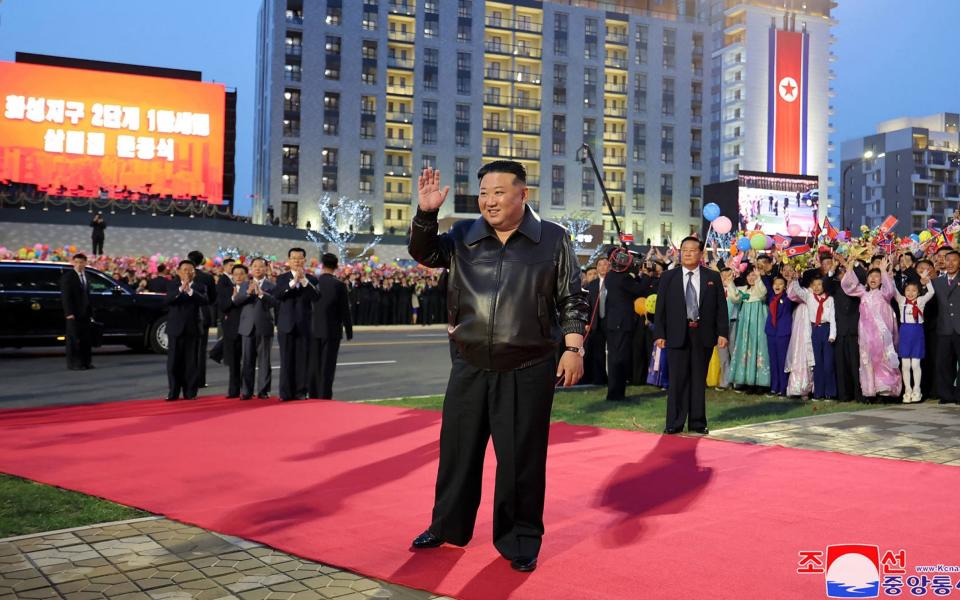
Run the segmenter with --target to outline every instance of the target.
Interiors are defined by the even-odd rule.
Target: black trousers
[[[583,383],[598,385],[606,385],[608,380],[607,375],[606,340],[606,333],[603,328],[604,322],[598,317],[587,337],[585,344],[584,369]]]
[[[238,335],[226,336],[221,339],[223,351],[223,364],[229,368],[228,396],[240,396],[242,377],[242,336]]]
[[[209,324],[201,317],[201,324],[200,333],[196,340],[198,345],[196,359],[197,367],[198,387],[206,387],[206,369],[208,357],[207,350],[209,335]],[[205,311],[207,306],[200,309]]]
[[[551,356],[548,360],[526,368],[509,371],[482,370],[470,365],[458,356],[453,364],[444,401],[440,442],[440,456],[432,521],[430,531],[447,542],[457,545],[466,545],[472,537],[481,495],[483,463],[488,440],[492,436],[497,463],[493,513],[493,538],[495,547],[507,559],[538,556],[544,531],[542,518],[545,492],[545,473],[550,414],[554,393],[556,363]]]
[[[688,328],[686,338],[682,346],[677,348],[667,348],[667,354],[669,378],[666,423],[667,428],[682,430],[685,422],[689,421],[688,429],[692,430],[707,427],[705,403],[706,375],[712,348],[704,346],[702,335],[699,328]]]
[[[91,326],[89,318],[76,318],[65,320],[66,324],[65,333],[66,340],[65,347],[67,368],[83,368],[91,366]]]
[[[242,379],[243,383],[241,392],[246,395],[269,395],[272,381],[271,353],[272,336],[262,336],[252,335],[250,336],[242,336]],[[256,388],[254,386],[256,374]]]
[[[310,398],[332,399],[333,395],[332,390],[341,338],[324,338],[312,337],[310,343],[310,356],[309,360],[310,368],[308,394]]]
[[[92,243],[93,249],[92,253],[95,255],[102,255],[103,253],[104,242],[104,238],[92,238]]]
[[[863,400],[859,379],[859,342],[857,333],[849,335],[838,335],[834,344],[834,358],[837,399],[841,401],[853,401],[862,402]]]
[[[632,341],[632,375],[629,379],[633,385],[638,385],[645,384],[648,372],[651,350],[650,346],[652,342],[649,338],[647,325],[645,319],[641,317],[638,321],[636,329],[634,331]]]
[[[937,350],[938,336],[934,327],[925,330],[925,357],[921,362],[921,372],[927,376],[922,377],[921,382],[921,391],[924,398],[938,395],[938,377],[925,374],[936,373],[938,357]]]
[[[289,333],[277,333],[280,355],[279,396],[281,400],[304,399],[308,392],[308,378],[309,334],[295,330]]]
[[[956,385],[958,367],[957,364],[960,359],[960,334],[952,334],[950,335],[939,335],[937,345],[938,360],[937,373],[938,383],[937,387],[941,403],[960,403],[960,389]]]
[[[168,336],[167,368],[168,380],[168,399],[176,399],[182,394],[184,398],[191,399],[196,397],[199,385],[197,366],[197,354],[199,346],[197,336],[189,335]]]
[[[621,400],[625,398],[625,392],[627,381],[633,374],[633,330],[606,330],[607,342],[607,357],[609,369],[607,400]]]

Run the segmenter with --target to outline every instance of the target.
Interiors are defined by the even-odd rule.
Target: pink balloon
[[[774,245],[774,240],[772,236],[768,236],[766,242],[765,249],[771,249]]]
[[[732,228],[732,224],[729,218],[725,216],[720,216],[715,219],[712,223],[712,227],[717,233],[722,235],[730,232]]]
[[[788,228],[788,232],[791,237],[795,237],[800,235],[801,231],[800,225],[796,224],[791,224]]]

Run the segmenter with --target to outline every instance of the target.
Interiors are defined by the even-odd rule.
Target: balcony
[[[612,181],[604,180],[604,186],[607,191],[619,192],[623,192],[626,188],[624,180]]]
[[[539,187],[540,183],[539,177],[535,177],[527,176],[525,183],[528,187]]]
[[[414,116],[412,112],[386,112],[386,122],[402,123],[411,124],[413,123]]]
[[[412,193],[398,192],[385,192],[383,195],[384,201],[388,202],[401,203],[412,203]]]
[[[603,135],[603,140],[606,142],[614,142],[625,143],[627,137],[625,132],[605,132]]]
[[[522,147],[517,148],[513,148],[490,145],[484,146],[484,156],[507,159],[538,160],[540,156],[539,149]]]
[[[407,43],[414,43],[416,38],[416,33],[412,32],[396,30],[388,30],[387,35],[388,40],[391,41]]]
[[[288,25],[299,26],[303,27],[303,13],[301,12],[288,11],[286,15],[286,22]]]
[[[493,15],[486,15],[485,22],[486,27],[493,29],[497,29],[535,33],[542,33],[542,23],[526,19],[517,20],[500,17]]]
[[[604,62],[605,67],[610,68],[621,70],[626,70],[628,61],[626,58],[612,57],[607,56]]]
[[[384,165],[384,177],[391,177],[410,178],[412,175],[412,171],[409,166],[401,165]]]
[[[619,94],[627,94],[627,84],[604,83],[604,92],[608,93]]]
[[[302,55],[302,51],[303,49],[302,45],[292,44],[286,44],[285,47],[285,55],[289,57],[298,57]]]
[[[388,85],[386,88],[386,92],[388,95],[392,95],[413,96],[414,92],[414,88],[412,86],[408,87],[407,86]]]
[[[503,133],[514,133],[536,135],[540,135],[540,127],[539,123],[520,122],[507,120],[489,119],[484,119],[483,124],[483,129],[487,131],[493,131]]]
[[[604,166],[619,167],[621,168],[626,167],[626,156],[604,156],[602,163]]]
[[[524,109],[539,110],[541,106],[541,101],[537,99],[519,96],[504,96],[492,94],[484,94],[484,103],[489,105],[519,108]]]
[[[506,70],[502,69],[493,69],[487,68],[484,72],[485,79],[496,81],[534,84],[539,85],[541,82],[541,73],[539,72]]]
[[[413,140],[409,138],[395,138],[387,137],[385,143],[385,147],[393,149],[411,149],[413,145]]]
[[[541,56],[541,49],[539,48],[521,45],[506,44],[487,41],[484,45],[485,52],[492,54],[496,54],[519,57],[523,57],[539,59]]]
[[[414,60],[410,59],[405,59],[393,57],[389,57],[387,62],[388,68],[402,69],[407,70],[413,70],[415,65]]]
[[[607,31],[605,35],[605,44],[628,46],[628,34],[619,32],[611,31]]]
[[[404,2],[390,2],[388,6],[388,13],[393,14],[415,17],[416,13],[415,5]]]
[[[627,109],[624,107],[608,106],[610,107],[604,107],[604,115],[606,116],[618,118],[626,118],[627,114]]]

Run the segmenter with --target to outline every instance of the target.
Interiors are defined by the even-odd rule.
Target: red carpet
[[[795,574],[799,550],[822,550],[829,544],[864,543],[907,552],[908,576],[916,564],[956,563],[960,539],[960,469],[955,467],[581,427],[556,424],[551,433],[545,539],[540,569],[527,577],[513,572],[490,545],[493,452],[488,455],[487,485],[474,540],[465,550],[451,547],[413,554],[407,544],[428,524],[437,462],[438,413],[333,402],[244,402],[209,397],[193,403],[133,402],[79,407],[0,412],[0,471],[101,496],[225,533],[248,537],[292,553],[383,579],[462,598],[600,599],[607,598],[824,598],[824,576]]]

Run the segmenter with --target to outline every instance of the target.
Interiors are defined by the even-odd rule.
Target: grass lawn
[[[650,386],[630,386],[627,390],[628,401],[622,402],[605,401],[606,389],[598,387],[560,391],[555,396],[551,420],[572,424],[631,430],[638,429],[651,432],[662,432],[665,424],[666,404],[666,391]],[[706,400],[708,424],[711,431],[740,425],[823,414],[877,408],[877,405],[849,402],[803,402],[791,399],[708,389]],[[423,398],[406,398],[382,401],[382,404],[404,407],[441,410],[443,396],[431,396]]]
[[[54,487],[11,476],[0,474],[0,538],[75,527],[113,521],[149,516],[149,513],[91,496]]]

